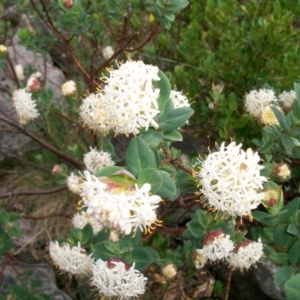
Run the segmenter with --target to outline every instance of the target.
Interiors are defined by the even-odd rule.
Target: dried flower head
[[[248,94],[246,94],[245,99],[245,108],[247,112],[256,118],[259,119],[264,108],[269,105],[277,102],[277,99],[273,90],[261,89],[259,91],[255,90],[253,90]]]
[[[177,272],[177,268],[175,264],[171,263],[166,263],[163,267],[162,265],[161,271],[164,276],[168,279],[170,279],[174,277],[175,275],[176,277]]]
[[[271,110],[272,105],[268,106],[267,106],[262,110],[260,120],[262,124],[266,126],[279,125],[279,122],[272,109]]]
[[[14,91],[12,96],[13,100],[13,105],[15,108],[19,118],[21,124],[26,124],[39,116],[39,114],[36,108],[36,102],[31,97],[31,93],[29,93],[24,89],[19,89]]]
[[[260,175],[260,170],[264,167],[259,165],[260,158],[257,152],[255,153],[250,149],[244,152],[241,148],[242,144],[237,145],[233,141],[226,147],[224,141],[218,151],[209,154],[206,159],[200,159],[201,169],[196,174],[201,187],[200,191],[211,208],[227,213],[232,216],[241,216],[246,215],[251,216],[251,210],[256,208],[264,198],[263,187],[263,183],[267,181],[266,177]]]
[[[291,172],[289,166],[285,163],[281,162],[276,164],[273,170],[273,173],[278,179],[285,180],[290,178]]]

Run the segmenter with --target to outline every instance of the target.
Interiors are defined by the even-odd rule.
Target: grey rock
[[[0,261],[1,269],[4,268],[4,271],[2,275],[2,281],[0,287],[0,295],[7,295],[9,292],[13,284],[21,285],[20,278],[25,270],[31,270],[32,273],[29,277],[30,279],[39,280],[42,282],[42,286],[38,289],[39,293],[43,293],[49,296],[53,300],[71,300],[71,298],[65,293],[57,288],[55,278],[55,274],[52,268],[48,264],[42,263],[36,263],[32,264],[24,263],[20,264],[8,265],[3,266],[3,262]]]
[[[268,262],[259,263],[258,267],[254,270],[254,275],[261,290],[272,299],[279,300],[284,300],[286,299],[284,291],[284,289],[274,284],[274,277],[277,272],[279,268],[271,262],[267,261]]]

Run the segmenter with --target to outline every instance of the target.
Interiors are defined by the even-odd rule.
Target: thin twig
[[[233,269],[231,266],[229,269],[228,279],[227,281],[226,292],[225,299],[223,300],[228,300],[229,298],[229,294],[231,281]]]
[[[57,214],[52,214],[54,215],[42,216],[37,217],[33,216],[21,216],[22,219],[26,219],[39,220],[51,218],[58,217],[70,218],[69,219],[73,217],[73,215]]]
[[[0,198],[5,198],[21,196],[26,195],[33,195],[31,196],[38,195],[46,195],[51,194],[68,189],[67,185],[64,185],[45,190],[33,191],[14,191],[0,194]]]

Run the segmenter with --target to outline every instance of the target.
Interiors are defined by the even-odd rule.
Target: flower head
[[[279,125],[279,122],[272,109],[270,108],[273,106],[269,105],[271,106],[267,106],[262,110],[260,120],[262,124],[266,126]]]
[[[19,81],[21,81],[25,79],[24,70],[22,65],[20,64],[16,65],[15,64],[14,68],[16,75]]]
[[[30,77],[27,82],[26,89],[27,91],[31,92],[35,92],[39,90],[41,86],[41,83],[39,79],[35,77]]]
[[[110,259],[109,261],[105,262],[99,259],[93,264],[92,268],[93,276],[91,284],[97,287],[100,293],[105,297],[117,297],[121,300],[128,299],[132,297],[137,297],[145,293],[145,286],[147,281],[146,277],[132,266],[126,264],[118,259]]]
[[[207,261],[208,260],[207,257],[206,257],[201,254],[196,250],[192,255],[192,258],[196,269],[199,269],[203,268]]]
[[[72,96],[76,95],[77,89],[76,83],[72,80],[70,80],[66,82],[62,85],[61,89],[62,91],[62,93],[65,97],[66,96]]]
[[[80,213],[76,213],[73,217],[72,222],[75,228],[83,229],[85,226],[85,225],[89,223],[92,227],[94,235],[95,235],[101,231],[104,228],[102,224],[96,220],[94,219],[85,212],[78,212]]]
[[[279,95],[279,101],[280,99],[283,103],[283,107],[288,110],[291,109],[292,106],[296,98],[296,92],[292,90],[293,91],[287,92],[285,91]]]
[[[255,90],[253,90],[248,94],[246,94],[245,99],[245,109],[253,116],[258,119],[261,117],[262,110],[267,106],[274,102],[277,102],[277,99],[273,90],[261,89],[259,91]]]
[[[110,59],[114,53],[114,51],[112,47],[111,46],[107,46],[103,48],[102,51],[103,58],[106,60]]]
[[[230,236],[225,234],[224,232],[220,230],[216,230],[216,231],[210,233],[205,236],[203,243],[203,248],[201,249],[197,249],[196,251],[203,256],[203,257],[212,261],[217,261],[228,257],[229,253],[234,249],[234,243],[230,240]]]
[[[153,87],[153,82],[159,80],[158,72],[158,68],[150,65],[146,65],[140,61],[128,61],[115,70],[109,70],[109,77],[104,77],[105,84],[103,88],[99,93],[90,95],[84,99],[80,109],[80,115],[85,125],[94,130],[101,132],[107,132],[112,129],[117,133],[123,133],[127,135],[131,133],[138,134],[141,128],[149,129],[150,124],[158,128],[158,124],[155,122],[154,118],[160,111],[158,107],[157,99],[159,95],[159,90]]]
[[[263,187],[263,183],[267,181],[266,177],[260,175],[260,170],[264,167],[259,165],[260,157],[249,148],[246,152],[241,149],[242,144],[237,145],[233,141],[226,147],[224,141],[220,148],[215,152],[209,154],[206,159],[200,159],[201,169],[196,175],[201,186],[200,191],[203,194],[204,198],[213,209],[219,210],[227,213],[232,216],[240,216],[247,215],[251,216],[251,210],[256,208],[264,198],[264,193],[261,191]]]
[[[72,172],[67,178],[67,185],[70,191],[74,193],[79,194],[80,192],[80,188],[79,188],[81,181],[80,177],[76,175]]]
[[[40,115],[39,114],[36,108],[36,103],[31,97],[31,93],[29,93],[24,89],[18,89],[13,92],[13,104],[15,108],[19,118],[21,124],[26,124],[30,121],[38,117]]]
[[[86,251],[81,247],[79,242],[77,247],[68,245],[70,244],[61,245],[57,242],[50,242],[49,248],[49,252],[52,260],[55,265],[61,270],[69,272],[73,274],[80,275],[87,274],[91,273],[92,265],[94,260],[91,255],[87,255]]]
[[[273,170],[273,174],[279,179],[281,180],[285,180],[290,178],[291,172],[289,166],[285,163],[281,163],[283,162],[276,164]]]
[[[256,265],[256,263],[260,260],[263,255],[263,245],[260,239],[259,238],[258,242],[255,242],[251,240],[246,240],[236,246],[227,259],[230,266],[234,268],[240,269],[242,271]]]
[[[85,171],[85,181],[80,185],[82,200],[87,209],[87,213],[106,227],[110,228],[118,233],[130,234],[132,230],[134,231],[139,227],[142,231],[149,229],[152,224],[157,222],[156,215],[156,209],[161,199],[158,195],[150,195],[151,185],[146,183],[140,188],[135,184],[122,185],[114,182],[107,179],[105,182]]]
[[[161,269],[162,273],[166,278],[170,279],[174,277],[175,275],[176,277],[177,272],[177,268],[175,264],[171,263],[166,263]]]
[[[173,103],[175,109],[185,107],[190,107],[190,105],[187,97],[182,94],[181,92],[172,90],[171,89],[170,98]]]
[[[84,163],[87,169],[94,174],[101,170],[101,169],[105,167],[112,166],[116,163],[111,159],[111,154],[103,151],[97,151],[97,149],[92,149],[91,147],[91,151],[85,154],[84,155]]]

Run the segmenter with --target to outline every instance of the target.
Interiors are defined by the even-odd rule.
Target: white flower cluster
[[[121,300],[138,297],[140,295],[144,294],[145,290],[145,286],[147,281],[146,277],[132,266],[128,266],[121,261],[111,259],[110,261],[106,262],[99,259],[94,263],[92,268],[93,276],[91,284],[97,287],[102,295],[109,298],[113,297],[117,297]]]
[[[73,217],[72,222],[75,228],[83,229],[87,223],[91,224],[93,230],[93,234],[95,235],[101,231],[104,228],[102,224],[94,219],[86,213],[81,211],[82,212],[76,213]]]
[[[13,106],[14,106],[19,118],[21,124],[25,125],[26,124],[30,121],[38,117],[40,115],[39,114],[36,108],[36,102],[32,99],[31,95],[33,94],[27,92],[26,89],[18,89],[13,92],[12,98],[13,100]]]
[[[236,246],[235,247],[233,241],[230,240],[230,236],[226,234],[220,230],[215,231],[210,233],[204,238],[203,245],[203,249],[196,249],[197,253],[201,254],[205,259],[214,262],[220,260],[226,260],[229,265],[234,268],[241,270],[241,271],[246,270],[256,265],[257,262],[262,258],[263,254],[263,245],[260,238],[257,243],[251,240],[246,240]]]
[[[60,269],[71,273],[77,275],[85,275],[91,273],[92,267],[94,260],[91,255],[87,255],[86,251],[81,247],[79,242],[77,247],[73,246],[73,247],[68,244],[61,245],[57,242],[50,242],[49,248],[49,252],[52,260],[55,265]]]
[[[104,183],[98,178],[86,171],[84,172],[85,178],[84,182],[80,185],[82,201],[87,208],[87,213],[93,218],[101,223],[106,227],[108,227],[119,233],[129,234],[137,228],[139,228],[143,231],[149,229],[152,224],[157,222],[156,215],[156,209],[161,199],[159,196],[149,194],[151,188],[150,184],[144,184],[140,189],[137,185],[125,188],[115,183]]]
[[[287,92],[285,91],[279,95],[279,101],[280,99],[283,103],[283,107],[287,109],[291,109],[292,106],[296,98],[296,92],[292,90],[293,91]]]
[[[67,178],[67,185],[70,191],[74,193],[79,194],[80,192],[80,185],[81,181],[80,177],[76,175],[72,172]]]
[[[157,67],[150,65],[146,65],[141,61],[128,61],[115,70],[109,70],[109,77],[104,77],[105,84],[102,90],[95,94],[91,94],[83,100],[80,110],[80,115],[85,125],[93,130],[101,132],[107,132],[112,129],[116,134],[123,133],[127,135],[131,133],[138,134],[141,127],[147,130],[150,125],[159,127],[154,118],[160,111],[158,107],[157,99],[159,95],[159,89],[153,88],[153,81],[160,80]]]
[[[61,86],[61,89],[63,96],[75,96],[77,91],[77,87],[75,82],[72,80],[70,80],[66,82]]]
[[[105,167],[112,166],[116,163],[111,159],[111,154],[103,151],[97,151],[97,149],[92,149],[91,147],[91,151],[85,154],[84,155],[84,163],[88,171],[89,171],[94,174],[101,170],[101,169]]]
[[[259,238],[258,242],[255,242],[250,240],[246,240],[240,244],[236,246],[233,252],[231,252],[227,260],[230,266],[237,269],[240,269],[241,271],[249,269],[251,267],[256,265],[256,264],[260,259],[263,255],[263,245],[260,238]]]
[[[260,191],[263,189],[263,183],[267,181],[266,177],[260,175],[260,170],[264,167],[259,165],[260,157],[249,148],[246,152],[241,149],[242,144],[237,145],[233,141],[226,147],[224,141],[218,151],[209,154],[206,159],[200,159],[201,169],[196,175],[201,186],[200,191],[203,194],[204,198],[212,208],[220,211],[225,212],[234,217],[247,215],[251,217],[251,210],[256,208],[264,198],[264,193]]]
[[[268,106],[273,103],[277,103],[277,99],[273,90],[265,89],[260,89],[259,91],[255,90],[253,90],[248,94],[246,94],[245,99],[245,109],[253,116],[258,119],[261,117],[261,114],[264,108]]]
[[[196,251],[203,256],[203,257],[212,261],[216,261],[224,259],[228,257],[230,253],[234,248],[234,243],[230,240],[230,236],[219,230],[208,234],[205,239],[203,243],[204,245],[202,249],[197,249]]]
[[[172,100],[175,109],[185,107],[190,107],[190,104],[187,97],[182,94],[182,92],[178,91],[171,90],[170,96],[171,102]]]

